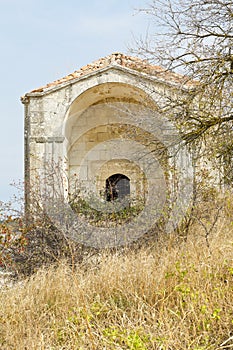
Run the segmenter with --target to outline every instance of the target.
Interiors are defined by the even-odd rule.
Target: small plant
[[[93,225],[100,226],[110,227],[124,224],[124,223],[128,222],[134,217],[140,214],[144,207],[144,203],[138,200],[131,206],[128,200],[126,206],[118,210],[114,207],[121,203],[117,200],[112,203],[112,212],[108,212],[95,209],[95,208],[91,207],[90,202],[92,201],[87,201],[78,195],[74,200],[70,202],[71,207],[77,215],[80,215],[87,219],[89,223]]]
[[[103,335],[110,346],[120,346],[122,350],[123,349],[138,350],[147,350],[150,342],[150,336],[148,335],[143,334],[141,330],[127,331],[127,329],[122,329],[114,327],[109,327],[111,328],[105,328],[103,331]]]

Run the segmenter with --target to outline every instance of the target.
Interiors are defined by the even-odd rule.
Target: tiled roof
[[[136,57],[128,56],[121,53],[114,53],[103,58],[97,60],[83,67],[64,77],[37,89],[31,91],[30,93],[44,92],[46,90],[60,85],[61,84],[71,81],[97,71],[111,65],[116,65],[134,70],[138,72],[145,73],[152,76],[156,76],[160,79],[174,84],[182,84],[188,86],[193,85],[187,78],[179,74],[166,70],[159,66],[152,65],[146,60],[141,59]]]

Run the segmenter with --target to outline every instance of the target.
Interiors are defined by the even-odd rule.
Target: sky
[[[0,162],[1,166],[0,177],[0,201],[6,202],[11,199],[16,190],[11,184],[23,181],[24,155],[23,156],[24,113],[23,106],[20,101],[20,96],[34,89],[60,78],[97,59],[115,52],[129,53],[129,47],[135,47],[135,38],[145,34],[148,27],[148,19],[136,10],[146,6],[147,0],[4,0],[0,0],[0,75],[1,79],[0,90]]]

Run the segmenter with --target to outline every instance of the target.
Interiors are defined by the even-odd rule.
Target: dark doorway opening
[[[113,201],[118,199],[120,200],[130,195],[130,179],[126,176],[122,174],[115,174],[106,179],[106,200],[109,201]]]

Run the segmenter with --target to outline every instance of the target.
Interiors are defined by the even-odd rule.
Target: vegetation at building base
[[[2,255],[4,266],[19,276],[11,286],[4,285],[0,290],[0,348],[4,350],[13,349],[55,349],[158,349],[162,350],[179,349],[206,350],[227,349],[233,345],[233,313],[232,309],[233,285],[233,218],[232,193],[219,194],[210,186],[204,186],[205,181],[197,185],[198,192],[195,205],[187,214],[178,230],[171,235],[152,231],[150,241],[145,238],[131,246],[109,250],[94,250],[74,243],[58,232],[44,214],[28,228],[22,220],[9,218],[1,226],[6,235],[2,253],[9,252],[8,260]],[[22,236],[12,238],[16,227],[21,230]]]
[[[140,200],[132,202],[133,204],[130,203],[130,199],[124,198],[126,204],[121,206],[120,210],[109,212],[103,212],[99,210],[92,208],[86,200],[79,197],[70,203],[72,210],[78,215],[84,217],[87,221],[93,225],[97,226],[108,227],[112,227],[130,222],[130,220],[140,214],[140,213],[144,208],[144,202]],[[121,202],[116,200],[116,201],[112,202],[112,209],[114,209],[114,205],[121,204]]]
[[[82,246],[73,242],[55,228],[44,213],[38,211],[37,219],[28,226],[23,220],[10,217],[1,224],[2,239],[1,250],[2,267],[14,273],[15,283],[0,287],[0,348],[4,350],[13,349],[132,349],[178,349],[207,350],[226,349],[233,344],[232,334],[233,324],[232,300],[233,294],[233,217],[232,192],[218,193],[205,178],[197,183],[195,203],[185,215],[182,225],[171,235],[165,234],[162,229],[150,233],[150,239],[146,235],[129,247],[115,248],[111,250],[99,250]]]

